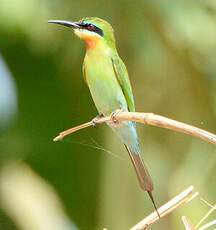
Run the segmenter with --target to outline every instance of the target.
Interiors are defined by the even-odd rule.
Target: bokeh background
[[[118,139],[106,125],[86,129],[73,134],[57,144],[51,140],[61,131],[88,121],[98,114],[83,79],[81,69],[86,47],[73,33],[70,29],[47,23],[48,19],[77,20],[89,16],[97,16],[109,21],[114,27],[118,50],[128,69],[135,97],[137,111],[152,112],[194,125],[216,133],[216,0],[162,0],[156,1],[106,0],[0,0],[0,217],[0,229],[9,230],[75,229],[88,230],[107,228],[111,230],[121,230],[129,228],[154,210],[147,195],[140,190],[134,170],[123,146]],[[138,130],[144,158],[154,181],[155,187],[154,196],[158,206],[193,184],[200,196],[212,204],[216,203],[216,153],[215,146],[193,137],[160,128],[138,125]],[[187,215],[195,225],[210,208],[198,198],[160,220],[152,229],[184,229],[180,216]],[[216,214],[212,213],[205,222],[216,219]]]

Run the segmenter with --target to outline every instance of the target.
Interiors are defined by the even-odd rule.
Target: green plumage
[[[117,109],[121,109],[125,111],[135,111],[134,102],[132,91],[126,68],[124,64],[117,54],[105,44],[102,43],[95,48],[91,50],[87,51],[84,61],[83,65],[83,69],[84,75],[94,101],[97,108],[99,112],[105,114],[103,115],[108,115]]]
[[[126,67],[119,56],[116,49],[113,29],[109,23],[99,18],[84,18],[78,22],[58,21],[50,21],[50,22],[64,25],[68,27],[72,27],[77,35],[86,43],[87,49],[83,65],[83,72],[85,80],[88,86],[93,99],[99,113],[106,116],[109,115],[116,110],[131,111],[135,111],[134,100],[131,86]],[[108,122],[108,124],[120,138],[126,147],[132,162],[136,171],[137,177],[141,187],[145,191],[147,191],[156,209],[152,195],[153,185],[151,178],[143,161],[142,158],[137,135],[135,122]]]

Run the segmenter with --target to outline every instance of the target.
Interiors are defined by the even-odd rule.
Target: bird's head
[[[66,21],[56,20],[51,20],[47,22],[51,23],[55,23],[58,24],[72,28],[77,36],[79,37],[86,43],[87,49],[91,49],[101,42],[105,42],[108,46],[113,47],[115,46],[114,33],[112,26],[107,22],[106,21],[99,18],[93,17],[89,17],[91,18],[84,18],[77,22]]]

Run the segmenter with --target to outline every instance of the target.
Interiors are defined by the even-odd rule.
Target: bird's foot
[[[95,127],[96,127],[96,122],[101,118],[105,116],[101,113],[97,115],[92,121],[92,126]]]
[[[111,116],[110,116],[112,121],[115,123],[119,122],[116,120],[116,116],[118,113],[124,111],[122,109],[118,109],[116,110],[113,112],[112,112]]]

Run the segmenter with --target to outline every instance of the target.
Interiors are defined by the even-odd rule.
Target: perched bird
[[[113,27],[104,20],[94,17],[85,18],[77,22],[54,20],[47,21],[50,23],[56,23],[73,29],[76,35],[84,41],[87,47],[83,65],[83,72],[85,80],[88,86],[94,102],[100,115],[108,116],[114,111],[118,110],[129,111],[135,111],[134,99],[130,82],[127,70],[116,49]],[[128,152],[135,169],[140,186],[145,191],[147,191],[151,199],[157,212],[157,209],[152,195],[153,185],[152,180],[142,159],[141,152],[139,145],[136,129],[136,123],[123,121],[119,122],[113,122],[115,121],[107,123],[119,137],[124,144]]]

